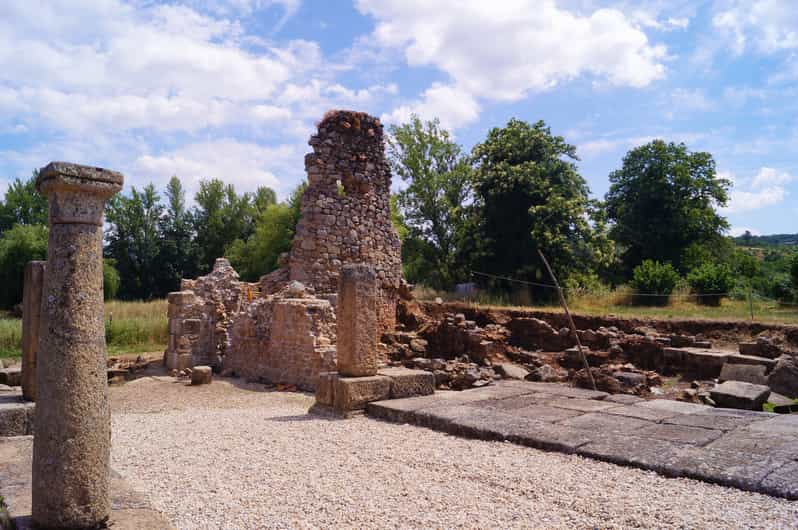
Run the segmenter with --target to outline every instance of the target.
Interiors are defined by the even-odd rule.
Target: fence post
[[[749,306],[751,321],[752,322],[754,321],[753,304],[752,294],[752,290],[750,286],[749,287],[748,297],[749,299]]]

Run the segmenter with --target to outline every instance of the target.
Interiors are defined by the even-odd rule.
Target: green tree
[[[798,252],[792,256],[790,267],[790,275],[791,279],[792,287],[798,297]]]
[[[239,238],[229,245],[225,254],[244,280],[255,281],[261,276],[278,268],[280,255],[290,250],[296,226],[300,216],[301,200],[306,186],[304,183],[295,189],[287,202],[267,205],[261,213],[255,227],[254,233],[246,240]]]
[[[468,272],[460,254],[471,198],[472,170],[468,159],[446,130],[442,129],[438,120],[423,122],[414,115],[409,123],[391,127],[388,145],[388,153],[393,171],[408,185],[396,197],[396,202],[408,231],[403,248],[403,259],[412,262],[418,262],[418,268],[409,268],[409,281],[422,281],[436,288],[447,288],[458,282],[468,278]],[[420,277],[412,277],[417,271]]]
[[[485,141],[475,146],[472,154],[475,164],[475,199],[477,228],[467,231],[475,235],[474,252],[478,252],[478,263],[483,271],[494,274],[510,275],[532,281],[549,281],[537,252],[541,249],[564,284],[573,273],[585,273],[607,266],[612,260],[613,250],[603,227],[603,221],[596,206],[588,197],[588,186],[576,168],[576,149],[561,137],[553,135],[542,120],[532,125],[512,118],[504,128],[495,128],[490,131]]]
[[[149,184],[139,191],[133,186],[129,196],[123,195],[114,196],[109,202],[106,208],[106,220],[109,226],[106,236],[105,256],[114,259],[121,278],[120,297],[126,299],[147,299],[165,294],[158,290],[159,271],[163,265],[159,259],[161,242],[159,227],[163,213],[163,206],[153,184]]]
[[[256,211],[252,195],[247,193],[238,196],[232,184],[225,185],[220,179],[202,180],[195,198],[196,206],[193,211],[194,230],[199,254],[199,272],[208,272],[217,258],[224,256],[227,249],[236,239],[246,240],[254,231]]]
[[[688,274],[687,279],[693,293],[698,295],[697,301],[701,304],[719,306],[721,299],[725,297],[734,286],[734,280],[733,273],[730,267],[724,264],[705,263]]]
[[[0,233],[12,228],[15,224],[32,225],[47,225],[48,207],[46,198],[39,194],[35,186],[35,182],[38,172],[34,171],[32,177],[24,181],[18,178],[11,183],[5,193],[4,200],[0,202]]]
[[[635,302],[640,305],[667,305],[669,299],[679,280],[679,274],[670,263],[662,263],[651,260],[645,260],[634,268],[630,285],[635,290],[634,297]]]
[[[611,186],[605,198],[607,215],[612,224],[610,235],[622,250],[622,259],[627,271],[647,259],[673,263],[677,269],[684,270],[682,263],[685,250],[693,244],[707,244],[718,240],[729,227],[727,221],[716,212],[716,207],[727,205],[730,181],[716,177],[715,161],[708,152],[690,152],[685,144],[667,143],[659,139],[627,152],[621,169],[612,172],[609,177]]]
[[[185,199],[185,192],[179,179],[174,175],[168,183],[165,191],[166,203],[164,213],[159,222],[160,239],[158,260],[161,265],[157,272],[157,288],[159,297],[179,288],[181,278],[196,278],[198,267],[198,252],[193,236],[193,226],[191,214],[186,208]]]
[[[0,284],[4,285],[0,292],[0,308],[9,309],[22,301],[24,277],[24,267],[30,260],[46,260],[48,235],[48,230],[46,226],[39,224],[27,225],[17,224],[0,235]]]
[[[107,258],[103,260],[103,274],[104,300],[108,301],[116,298],[118,292],[121,284],[121,279],[118,271],[115,267],[115,260]]]

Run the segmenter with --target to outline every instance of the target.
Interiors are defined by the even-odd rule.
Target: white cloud
[[[606,139],[602,138],[585,142],[579,145],[577,152],[580,156],[590,157],[605,153],[614,151],[628,144],[628,140],[618,139]]]
[[[734,186],[730,193],[729,205],[721,210],[725,213],[732,214],[753,211],[782,203],[790,193],[784,186],[796,179],[786,172],[767,167],[761,167],[752,178],[739,178],[727,171],[719,171],[718,175],[731,181]]]
[[[754,177],[751,184],[752,188],[765,188],[771,186],[782,186],[795,180],[794,176],[786,172],[777,170],[769,167],[762,167]]]
[[[782,50],[798,49],[798,11],[794,0],[736,0],[732,2],[726,2],[713,18],[713,25],[724,33],[735,53],[740,54],[750,47],[764,53],[771,53]]]
[[[394,109],[391,113],[385,114],[380,118],[387,123],[401,123],[408,122],[413,114],[418,115],[421,119],[428,120],[438,117],[442,126],[447,129],[454,129],[472,122],[478,118],[480,107],[476,100],[468,93],[451,86],[439,84],[434,84],[422,94],[420,99]]]
[[[772,186],[760,190],[754,191],[732,190],[730,194],[730,201],[727,207],[721,210],[726,213],[739,213],[757,210],[782,203],[788,193],[783,187],[777,186]]]
[[[680,88],[675,90],[670,94],[668,106],[671,112],[679,113],[679,111],[684,111],[705,112],[715,109],[715,103],[707,97],[702,89],[684,89]]]
[[[646,35],[621,12],[614,9],[599,9],[585,16],[559,8],[552,0],[506,0],[499,2],[486,2],[482,0],[357,0],[357,6],[362,13],[373,16],[378,22],[373,36],[381,46],[403,50],[407,64],[414,66],[434,66],[447,74],[456,90],[486,99],[509,101],[519,100],[529,92],[550,89],[560,83],[587,75],[621,86],[644,87],[665,75],[665,46],[651,44]]]

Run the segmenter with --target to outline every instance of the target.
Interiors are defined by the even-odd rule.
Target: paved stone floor
[[[440,392],[430,396],[383,401],[369,404],[367,412],[370,416],[394,422],[415,424],[461,436],[490,440],[502,440],[546,450],[570,453],[618,464],[652,470],[667,476],[691,478],[794,500],[798,499],[798,415],[783,415],[718,408],[667,400],[646,401],[629,395],[613,395],[556,384],[505,381],[488,387],[458,392]]]
[[[4,438],[0,437],[0,493],[6,505],[7,517],[0,509],[0,525],[2,529],[26,530],[34,528],[31,519],[31,475],[33,436],[15,436]],[[136,530],[149,529],[170,530],[174,526],[161,514],[153,510],[143,496],[132,489],[128,482],[112,470],[110,486],[111,515],[107,525],[115,530]]]

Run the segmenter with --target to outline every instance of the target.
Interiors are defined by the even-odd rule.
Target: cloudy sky
[[[710,150],[721,173],[735,183],[727,213],[735,232],[798,233],[798,7],[795,0],[182,0],[3,0],[0,4],[0,192],[12,178],[28,176],[33,169],[57,159],[110,167],[125,172],[128,185],[163,184],[176,173],[192,192],[201,178],[216,177],[233,182],[240,192],[269,184],[284,198],[303,177],[303,157],[314,124],[328,108],[352,108],[378,115],[387,123],[405,120],[413,111],[425,118],[438,117],[467,148],[512,117],[533,121],[542,119],[579,149],[580,168],[597,198],[607,192],[609,172],[619,166],[626,151],[653,138],[686,142],[692,150]]]

